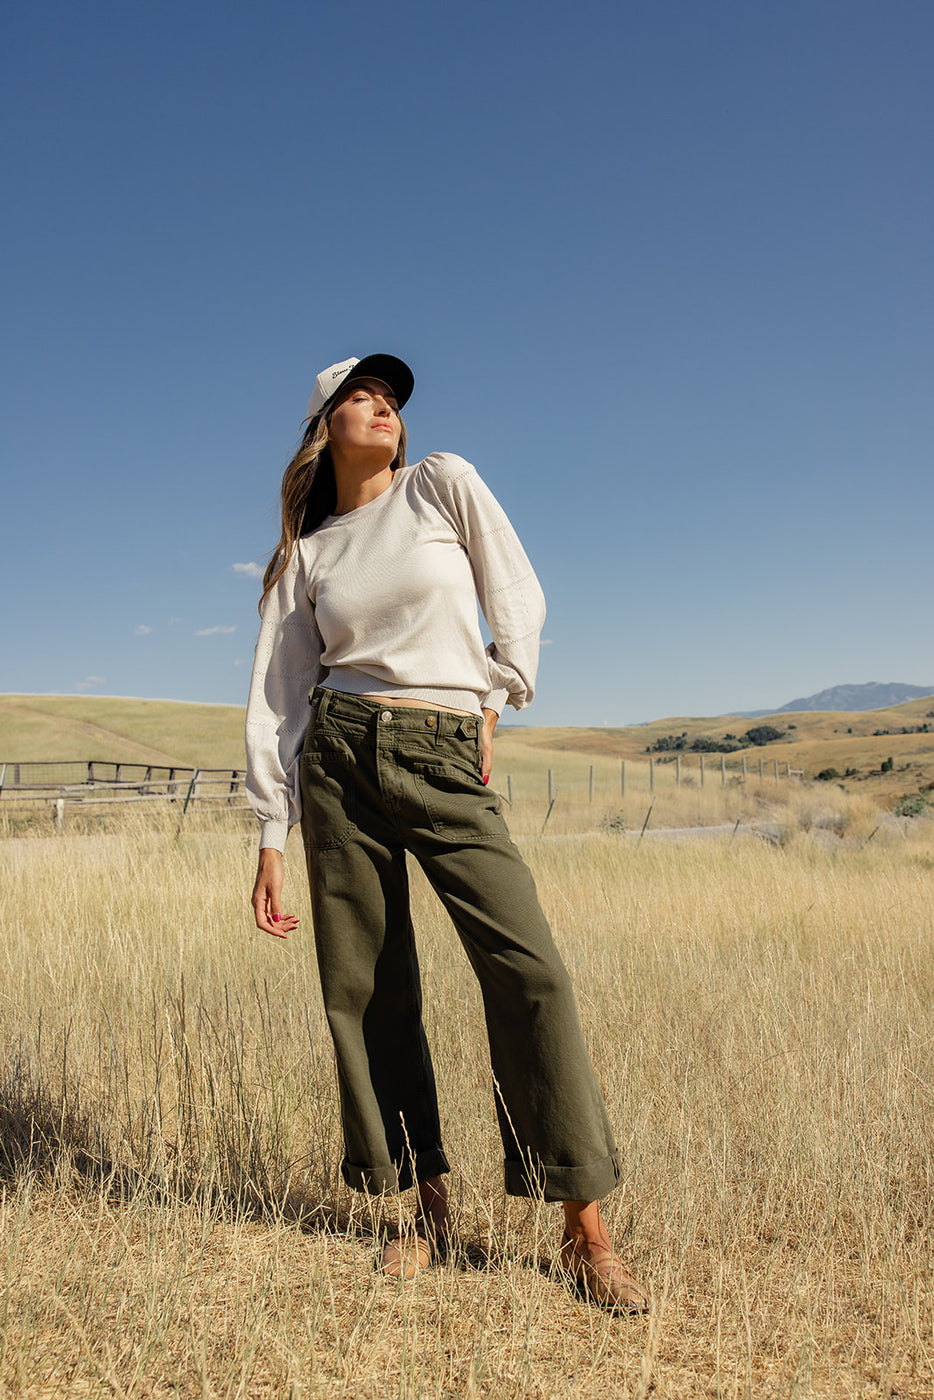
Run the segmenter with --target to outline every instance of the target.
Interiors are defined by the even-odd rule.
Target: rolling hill
[[[244,709],[237,706],[206,705],[112,697],[0,695],[0,761],[60,761],[83,759],[214,768],[244,768],[245,761],[243,742]]]
[[[114,698],[0,695],[0,762],[55,761],[86,759],[199,766],[205,768],[243,768],[243,707]],[[782,737],[761,747],[745,747],[728,758],[732,767],[744,751],[750,764],[780,765],[802,770],[808,779],[829,768],[848,775],[846,782],[889,800],[934,783],[934,697],[928,696],[871,711],[780,711],[766,717]],[[683,736],[687,751],[695,740],[725,741],[740,736],[751,726],[734,716],[712,718],[675,716],[628,728],[504,728],[498,741],[499,769],[522,757],[549,766],[549,754],[648,761],[649,750],[667,736]],[[698,755],[690,752],[689,761],[698,764]]]

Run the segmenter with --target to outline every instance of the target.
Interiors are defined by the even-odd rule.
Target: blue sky
[[[418,384],[407,413],[411,460],[443,448],[470,458],[506,507],[540,575],[550,607],[533,723],[617,724],[664,716],[766,708],[837,683],[887,679],[934,685],[930,530],[934,518],[932,313],[934,121],[934,11],[927,0],[785,0],[469,4],[165,3],[151,7],[53,1],[10,13],[3,64],[4,180],[10,203],[3,268],[3,563],[6,606],[0,627],[0,691],[123,694],[242,703],[255,639],[257,582],[243,566],[261,562],[277,537],[277,490],[317,371],[343,357],[385,349],[411,362]]]

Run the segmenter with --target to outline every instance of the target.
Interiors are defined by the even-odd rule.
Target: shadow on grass
[[[156,1118],[135,1116],[133,1139],[97,1105],[88,1106],[64,1059],[54,1077],[37,1069],[35,1058],[24,1048],[0,1067],[0,1186],[28,1179],[53,1182],[82,1194],[102,1196],[112,1205],[125,1206],[143,1201],[159,1207],[197,1206],[230,1223],[290,1224],[307,1234],[343,1237],[372,1247],[376,1261],[381,1243],[411,1206],[397,1196],[362,1196],[343,1185],[333,1145],[299,1163],[286,1163],[268,1143],[265,1155],[260,1151],[258,1123],[220,1112],[211,1115],[210,1153],[204,1153],[204,1120],[187,1154],[161,1136]],[[468,1218],[455,1219],[447,1262],[466,1272],[495,1272],[505,1268],[529,1269],[554,1282],[563,1276],[556,1271],[561,1213],[557,1211],[541,1246],[513,1233],[502,1245]],[[530,1202],[530,1211],[537,1212],[542,1206]]]
[[[333,1191],[314,1193],[305,1185],[279,1184],[295,1174],[280,1170],[273,1175],[268,1164],[259,1164],[255,1149],[241,1161],[238,1142],[214,1143],[217,1159],[208,1175],[202,1166],[183,1161],[177,1147],[164,1141],[149,1144],[154,1161],[135,1163],[118,1160],[110,1144],[112,1135],[99,1117],[82,1105],[79,1088],[68,1083],[53,1087],[34,1070],[24,1056],[17,1056],[0,1070],[0,1184],[13,1184],[25,1178],[68,1183],[77,1190],[102,1194],[113,1204],[128,1204],[143,1197],[161,1206],[202,1204],[232,1222],[244,1220],[295,1223],[302,1231],[355,1234],[365,1238],[375,1235],[379,1226],[350,1207],[337,1183]]]

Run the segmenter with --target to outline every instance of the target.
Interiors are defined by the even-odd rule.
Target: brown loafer
[[[560,1263],[562,1268],[574,1281],[580,1290],[593,1302],[609,1310],[636,1314],[648,1311],[650,1302],[622,1261],[612,1250],[602,1251],[594,1259],[585,1259],[576,1250],[574,1240],[565,1233],[560,1250]]]
[[[434,1261],[434,1254],[427,1239],[417,1233],[408,1233],[387,1239],[382,1248],[380,1262],[380,1272],[387,1277],[406,1280],[414,1279],[419,1273],[429,1269]]]

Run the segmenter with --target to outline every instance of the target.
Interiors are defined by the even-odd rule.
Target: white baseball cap
[[[371,378],[379,380],[389,387],[397,401],[400,410],[408,400],[414,387],[414,376],[411,370],[400,358],[384,354],[375,354],[359,359],[353,357],[329,367],[318,375],[308,404],[307,418],[311,418],[320,413],[346,380],[350,378]]]

